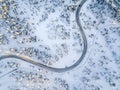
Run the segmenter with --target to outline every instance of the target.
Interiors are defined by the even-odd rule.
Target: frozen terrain
[[[110,4],[104,0],[0,0],[0,90],[120,90],[120,28],[120,13],[117,9]],[[10,54],[19,56],[21,57],[15,58],[3,58],[4,56]],[[48,68],[52,67],[53,69]],[[31,62],[28,61],[31,60]]]

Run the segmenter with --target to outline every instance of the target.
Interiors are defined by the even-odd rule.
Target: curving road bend
[[[48,66],[41,63],[37,62],[26,56],[11,54],[9,54],[0,56],[0,60],[4,60],[8,58],[12,58],[19,59],[21,60],[32,64],[45,69],[56,72],[64,72],[72,69],[79,65],[82,61],[86,54],[87,50],[87,40],[84,32],[80,22],[79,11],[80,13],[81,8],[83,5],[87,0],[82,0],[77,8],[76,13],[76,22],[79,28],[79,30],[82,36],[83,40],[83,46],[84,44],[83,49],[83,51],[81,56],[75,63],[68,67],[62,68],[57,68]]]

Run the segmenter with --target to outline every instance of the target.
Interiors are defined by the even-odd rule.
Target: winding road
[[[21,55],[9,54],[0,56],[0,60],[4,60],[8,58],[12,58],[19,59],[21,60],[32,64],[45,69],[56,72],[64,72],[72,69],[79,65],[82,61],[86,54],[87,50],[87,40],[84,32],[80,22],[80,18],[79,15],[81,8],[83,5],[87,0],[81,0],[81,1],[77,8],[76,13],[76,22],[79,28],[79,30],[82,36],[83,40],[83,51],[81,56],[80,57],[75,63],[68,67],[62,68],[57,68],[48,66],[41,63],[37,62],[26,56]]]

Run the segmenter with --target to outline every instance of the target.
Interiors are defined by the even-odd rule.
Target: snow
[[[68,71],[62,72],[57,72],[51,71],[45,68],[39,67],[19,59],[11,58],[5,58],[0,61],[0,90],[119,90],[120,88],[120,42],[120,17],[116,10],[112,8],[112,6],[103,0],[87,0],[82,7],[79,15],[81,24],[87,39],[87,43],[88,47],[85,56],[80,64],[74,68]],[[34,61],[38,62],[51,67],[59,68],[63,68],[68,67],[74,64],[81,56],[84,49],[84,42],[81,34],[79,31],[79,27],[76,22],[76,18],[75,16],[77,7],[82,0],[4,0],[0,1],[0,7],[4,6],[2,2],[6,3],[5,7],[10,8],[10,7],[13,9],[8,9],[7,13],[2,13],[5,12],[3,7],[1,10],[0,15],[7,16],[6,18],[0,18],[0,56],[3,56],[7,52],[11,52],[14,54],[22,54],[29,57]],[[68,7],[73,8],[70,6],[74,6],[74,9],[68,9]],[[11,36],[15,36],[17,38],[12,38]],[[27,33],[23,33],[26,29]],[[18,34],[17,36],[17,32],[21,32]],[[10,5],[7,3],[10,2]]]

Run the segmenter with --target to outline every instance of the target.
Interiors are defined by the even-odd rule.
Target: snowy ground
[[[103,0],[87,0],[84,5],[83,5],[79,14],[81,24],[86,36],[87,40],[87,44],[88,46],[86,55],[82,61],[78,66],[71,70],[65,72],[59,73],[50,71],[43,68],[31,64],[18,59],[10,58],[4,59],[0,61],[0,90],[120,90],[120,42],[120,15],[117,10],[113,9],[111,5],[107,3]],[[84,50],[83,46],[84,42],[81,34],[79,31],[79,27],[76,22],[76,18],[75,16],[77,7],[81,0],[0,0],[0,56],[1,56],[9,52],[16,54],[20,54],[25,55],[29,57],[35,61],[51,67],[61,68],[68,67],[72,65],[80,58]]]

